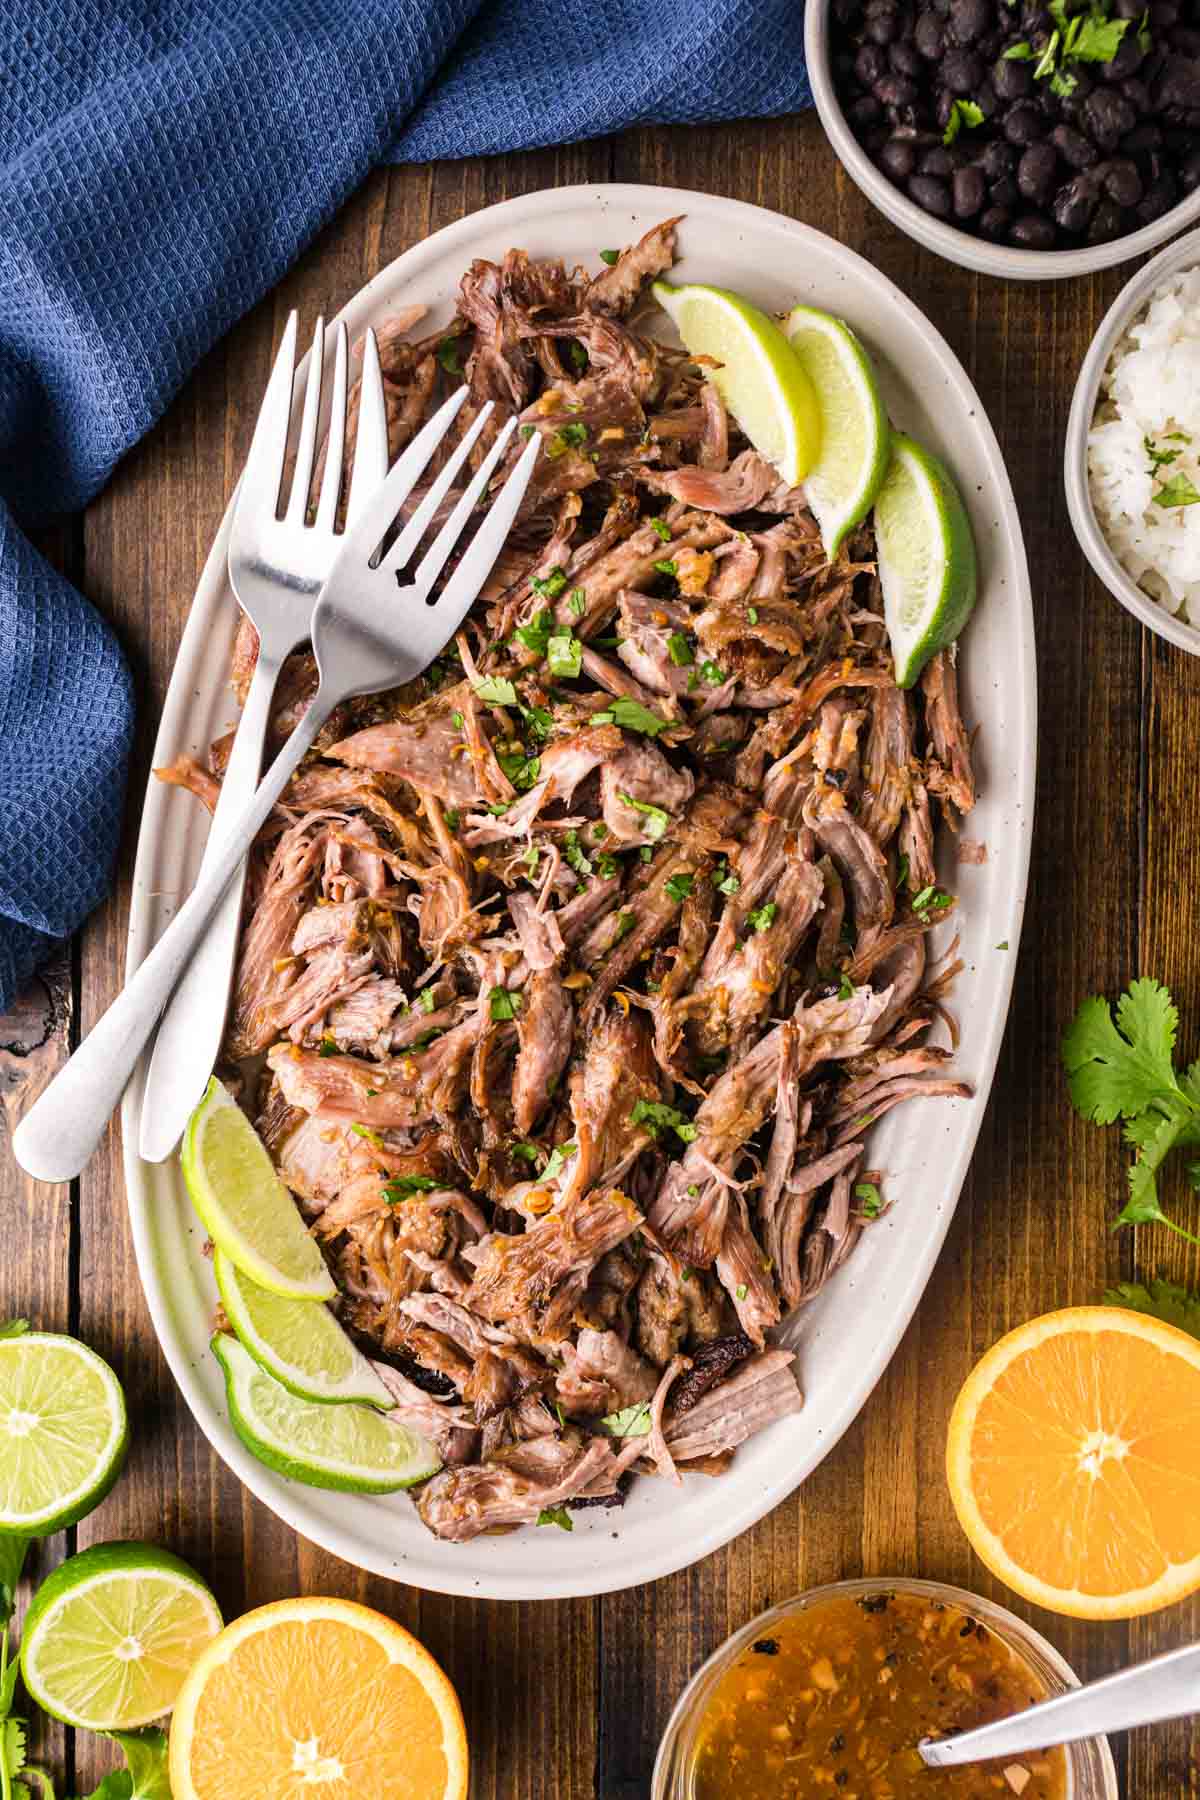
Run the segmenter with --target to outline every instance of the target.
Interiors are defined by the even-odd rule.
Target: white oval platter
[[[987,861],[941,871],[962,897],[955,921],[966,966],[953,997],[963,1034],[955,1069],[975,1085],[972,1100],[920,1102],[897,1108],[871,1136],[870,1162],[885,1169],[892,1206],[829,1288],[785,1329],[807,1399],[804,1410],[744,1445],[721,1478],[689,1477],[681,1491],[650,1478],[636,1481],[623,1510],[577,1513],[571,1534],[543,1527],[453,1546],[432,1538],[405,1494],[382,1499],[311,1490],[274,1476],[242,1447],[227,1421],[220,1371],[207,1348],[216,1290],[177,1164],[147,1165],[135,1153],[143,1071],[138,1070],[124,1108],[125,1173],[137,1258],[154,1325],[170,1366],[199,1425],[222,1457],[260,1499],[304,1536],[363,1569],[435,1591],[511,1599],[581,1596],[632,1586],[689,1565],[745,1530],[792,1491],[832,1449],[872,1392],[920,1300],[952,1215],[981,1122],[1005,1026],[1026,888],[1035,781],[1036,685],[1031,597],[1020,526],[1000,450],[977,395],[947,344],[912,303],[866,261],[805,225],[743,203],[681,190],[615,185],[558,189],[508,201],[455,223],[402,255],[361,290],[342,312],[353,338],[403,303],[425,301],[434,324],[451,316],[458,279],[474,257],[500,258],[510,246],[599,268],[598,251],[630,242],[659,219],[683,213],[676,277],[736,288],[771,312],[803,300],[846,317],[876,356],[893,422],[939,452],[958,476],[980,551],[981,593],[959,660],[964,716],[974,726],[981,795],[969,832],[987,847]],[[234,718],[226,676],[237,611],[224,573],[228,514],[199,583],[165,704],[154,760],[160,765],[184,750],[201,752]],[[207,825],[191,797],[152,781],[141,821],[128,944],[129,970],[145,956],[195,875]]]

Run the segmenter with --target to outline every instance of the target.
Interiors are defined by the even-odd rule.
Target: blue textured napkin
[[[643,122],[691,122],[794,111],[808,103],[797,0],[299,0],[2,0],[0,7],[0,1012],[55,940],[70,933],[106,893],[119,832],[133,711],[132,683],[115,638],[96,613],[38,554],[19,528],[87,504],[131,445],[152,425],[200,357],[278,278],[378,160],[427,160],[566,142]]]

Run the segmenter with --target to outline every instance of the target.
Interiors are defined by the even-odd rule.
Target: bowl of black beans
[[[824,128],[848,173],[881,211],[921,244],[967,267],[1009,278],[1042,279],[1086,273],[1139,256],[1200,218],[1200,0],[916,0],[806,0],[806,57],[815,100]]]

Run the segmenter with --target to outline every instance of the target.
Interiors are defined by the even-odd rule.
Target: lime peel
[[[874,511],[880,583],[897,684],[903,689],[913,686],[927,662],[959,636],[976,602],[977,565],[973,534],[963,501],[948,470],[936,456],[907,436],[893,436],[891,462]]]
[[[891,433],[873,365],[863,345],[846,322],[816,308],[798,304],[784,320],[784,333],[813,386],[821,416],[821,450],[804,483],[805,498],[819,525],[827,556],[832,560],[849,532],[866,517],[885,479],[889,465]]]
[[[87,1346],[66,1335],[28,1332],[0,1340],[0,1535],[45,1536],[77,1522],[101,1503],[119,1476],[128,1447],[128,1421],[122,1386],[108,1364]]]
[[[276,1295],[250,1281],[219,1248],[213,1258],[214,1270],[226,1317],[241,1343],[258,1365],[296,1397],[322,1404],[360,1403],[390,1410],[396,1404],[387,1387],[327,1308]]]

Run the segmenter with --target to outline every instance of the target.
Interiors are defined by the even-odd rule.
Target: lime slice
[[[948,471],[936,457],[909,438],[896,433],[893,438],[891,464],[874,508],[879,573],[898,686],[911,687],[931,657],[958,637],[975,605],[977,582],[976,555],[970,524],[961,497]]]
[[[820,454],[804,481],[805,496],[820,527],[827,556],[832,560],[848,532],[866,516],[884,481],[890,457],[890,430],[871,360],[851,328],[833,315],[801,305],[790,311],[783,328],[816,393],[821,420]]]
[[[221,1615],[211,1591],[185,1562],[165,1550],[141,1542],[120,1542],[94,1546],[67,1560],[39,1587],[28,1612],[21,1646],[21,1673],[28,1694],[46,1713],[68,1724],[98,1731],[131,1730],[145,1725],[169,1712],[194,1661],[222,1628]]]
[[[128,1443],[126,1407],[120,1383],[108,1365],[87,1346],[68,1336],[34,1332],[0,1338],[0,1534],[46,1536],[74,1523],[93,1510],[110,1490],[122,1468]]]
[[[297,1398],[265,1372],[235,1338],[219,1333],[211,1344],[224,1372],[231,1421],[240,1439],[260,1461],[279,1474],[309,1486],[353,1492],[385,1493],[408,1487],[436,1473],[442,1464],[434,1446],[421,1434],[373,1408],[316,1404]]]
[[[693,284],[678,286],[657,280],[652,291],[671,318],[689,353],[714,357],[722,366],[708,373],[741,428],[757,450],[777,466],[789,486],[797,486],[817,459],[821,438],[820,412],[811,383],[776,322],[738,295],[719,288]]]
[[[252,1281],[274,1293],[298,1300],[328,1300],[338,1292],[319,1250],[306,1229],[294,1200],[278,1175],[261,1140],[225,1088],[214,1078],[189,1122],[182,1149],[182,1169],[191,1200],[215,1245]]]
[[[226,1317],[242,1345],[259,1365],[298,1398],[318,1403],[360,1402],[391,1409],[396,1403],[383,1382],[327,1308],[273,1294],[244,1276],[221,1250],[214,1252],[214,1270]]]

